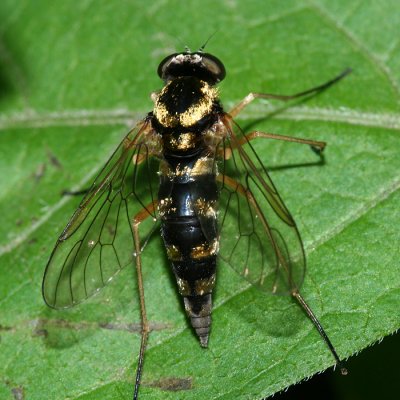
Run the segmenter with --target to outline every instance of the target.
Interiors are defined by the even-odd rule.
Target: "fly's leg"
[[[256,99],[273,99],[287,101],[320,92],[326,89],[339,81],[353,71],[349,68],[334,78],[322,84],[307,90],[291,95],[281,95],[266,93],[255,93],[253,92],[249,94],[232,109],[228,114],[233,118],[234,118],[247,106]],[[236,145],[241,146],[256,138],[263,138],[279,140],[309,145],[319,156],[326,146],[326,142],[297,138],[289,136],[257,131],[253,131],[238,139]],[[230,158],[229,150],[224,156]]]
[[[322,152],[326,146],[326,142],[319,141],[299,138],[283,135],[271,133],[262,132],[258,131],[252,131],[245,136],[238,140],[238,144],[241,146],[246,143],[257,138],[261,138],[279,140],[296,143],[309,145],[313,148],[317,149],[320,152]]]
[[[256,200],[251,192],[245,188],[242,184],[231,178],[225,175],[219,175],[217,178],[218,181],[234,190],[238,194],[246,197],[249,203],[255,210],[273,246],[280,264],[285,271],[291,288],[290,293],[296,300],[305,312],[314,325],[329,349],[341,371],[342,375],[347,375],[347,371],[339,357],[333,345],[317,317],[301,295],[291,277],[290,269],[271,233],[268,224],[263,215]],[[262,280],[263,276],[259,278]]]
[[[325,142],[313,140],[298,138],[290,136],[276,134],[257,131],[253,131],[240,138],[236,138],[235,142],[232,145],[232,149],[242,146],[257,138],[270,139],[279,140],[296,143],[309,145],[317,154],[321,156],[323,151],[327,144]],[[219,149],[225,153],[221,155],[226,159],[230,159],[232,155],[231,147],[226,149]]]
[[[348,373],[347,369],[345,368],[338,355],[334,347],[319,321],[312,310],[298,291],[297,289],[292,291],[292,295],[298,302],[312,322],[327,345],[335,359],[337,364],[340,369],[342,375],[347,375]]]
[[[307,90],[291,95],[282,95],[267,93],[257,93],[251,92],[241,101],[229,112],[230,116],[235,117],[248,105],[256,99],[274,99],[278,100],[287,101],[298,98],[308,95],[321,92],[339,81],[353,71],[349,68],[348,68],[332,79],[322,84]]]
[[[136,268],[138,283],[140,305],[142,330],[141,335],[141,342],[138,360],[138,364],[136,374],[134,391],[133,400],[137,400],[142,372],[145,352],[147,342],[150,329],[148,323],[145,305],[144,289],[142,273],[141,252],[141,245],[139,233],[139,226],[146,218],[154,216],[154,213],[157,208],[157,202],[153,201],[152,203],[143,209],[137,214],[134,217],[132,223],[135,251]]]

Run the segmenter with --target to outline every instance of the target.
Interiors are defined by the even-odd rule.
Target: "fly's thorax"
[[[165,128],[192,128],[205,117],[213,111],[213,105],[218,99],[218,93],[217,89],[206,82],[192,76],[182,76],[168,82],[156,98],[155,105],[153,113],[159,124]]]
[[[198,133],[194,132],[176,132],[167,132],[162,135],[163,141],[163,146],[165,151],[173,154],[190,153],[195,152],[199,148],[201,141],[201,137]]]
[[[156,129],[162,136],[164,151],[178,155],[194,154],[195,152],[200,151],[203,146],[205,132],[214,124],[217,117],[216,111],[220,110],[217,89],[207,83],[195,77],[185,77],[187,76],[174,79],[168,82],[161,92],[156,96],[154,110],[153,109],[154,123]]]
[[[200,157],[205,154],[210,157],[215,157],[215,153],[223,137],[219,131],[219,123],[212,121],[213,125],[203,128],[204,118],[199,125],[201,129],[194,131],[177,131],[174,129],[166,129],[160,136],[164,154],[180,158],[185,157],[185,158]],[[211,116],[208,120],[214,118],[214,115]]]

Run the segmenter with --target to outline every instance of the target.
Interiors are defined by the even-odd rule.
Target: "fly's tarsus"
[[[348,375],[348,370],[344,366],[337,353],[334,347],[329,338],[325,332],[320,322],[304,299],[297,290],[292,293],[292,295],[298,302],[312,322],[325,342],[335,359],[337,365],[340,369],[342,375]]]

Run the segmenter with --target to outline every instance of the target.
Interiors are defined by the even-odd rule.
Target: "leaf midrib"
[[[148,110],[136,111],[125,108],[115,109],[116,108],[95,110],[86,109],[68,110],[60,112],[52,112],[38,113],[33,111],[12,113],[12,114],[0,116],[0,131],[15,128],[27,129],[54,126],[111,126],[120,125],[131,126],[133,122],[138,120],[147,114]],[[367,126],[387,129],[400,130],[400,113],[375,113],[352,109],[342,109],[302,106],[294,106],[280,110],[266,101],[261,101],[257,104],[253,104],[239,115],[241,120],[266,117],[270,114],[274,114],[272,118],[280,120],[310,120],[323,122],[342,123],[357,126]],[[227,110],[239,101],[229,101]]]

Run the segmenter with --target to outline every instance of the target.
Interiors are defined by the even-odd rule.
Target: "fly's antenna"
[[[190,49],[183,41],[180,37],[176,36],[177,41],[180,43],[181,47],[185,48],[184,49],[185,54],[186,53],[190,53]]]
[[[211,39],[211,38],[215,36],[215,34],[220,30],[218,29],[212,33],[208,38],[204,44],[199,48],[198,52],[203,52],[206,46]]]

